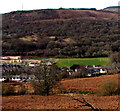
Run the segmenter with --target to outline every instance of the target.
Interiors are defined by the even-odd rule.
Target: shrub
[[[16,94],[21,95],[26,94],[26,89],[21,83],[21,85],[17,87]]]
[[[120,87],[117,82],[113,81],[107,81],[103,83],[102,84],[98,89],[97,91],[97,95],[104,96],[109,96],[116,95],[120,94]]]
[[[41,82],[36,81],[32,81],[32,85],[34,89],[34,94],[45,95],[43,83]]]
[[[15,90],[14,89],[14,88],[5,84],[2,84],[2,95],[7,95],[5,96],[12,95],[13,95]]]
[[[59,75],[59,79],[62,79],[70,77],[68,76],[70,75],[66,72],[61,72],[60,77]]]
[[[85,74],[80,72],[76,72],[68,77],[70,78],[68,79],[80,78],[86,77],[85,76]]]
[[[111,64],[114,64],[116,67],[118,63],[119,66],[120,62],[120,52],[115,52],[117,53],[111,54],[110,59]]]

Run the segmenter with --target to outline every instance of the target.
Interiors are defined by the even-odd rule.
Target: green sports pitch
[[[107,65],[109,62],[109,58],[105,57],[101,58],[67,58],[57,59],[56,63],[58,67],[69,67],[73,65],[73,64],[86,65],[84,66],[91,65]]]

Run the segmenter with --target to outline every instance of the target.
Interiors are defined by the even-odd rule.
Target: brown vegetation
[[[3,96],[3,109],[89,109],[91,108],[86,106],[80,107],[80,105],[84,105],[83,104],[77,101],[70,98],[68,94],[62,94],[58,95],[45,96],[35,95],[30,95],[12,96]],[[67,80],[62,80],[61,83],[61,87],[64,87],[64,89],[71,89],[75,88],[81,91],[88,91],[95,92],[96,90],[103,82],[111,80],[116,81],[119,79],[118,76],[120,74],[115,74],[117,75],[105,75],[98,77],[87,78],[83,78]],[[100,109],[117,109],[118,111],[118,96],[101,96],[91,95],[87,95],[81,94],[83,95],[76,94],[72,94],[73,97],[77,99],[81,100],[81,96],[82,97],[89,103],[94,107]]]
[[[13,12],[5,14],[3,14],[3,20],[4,18],[2,30],[3,28],[2,47],[2,54],[5,55],[14,55],[29,56],[50,57],[56,57],[56,58],[60,57],[64,58],[69,57],[104,57],[108,56],[113,52],[119,52],[119,46],[120,48],[119,41],[119,32],[118,27],[119,23],[118,18],[118,13],[94,10],[69,9],[48,9],[44,10],[22,11]],[[56,38],[51,38],[51,37],[55,37]]]
[[[119,79],[119,74],[115,74],[117,75],[103,75],[98,77],[86,78],[79,78],[75,79],[65,80],[61,81],[60,84],[59,88],[61,89],[61,88],[65,90],[74,90],[83,91],[87,91],[93,93],[95,93],[98,87],[100,87],[100,86],[103,82],[112,80],[113,81],[118,81],[120,78]]]
[[[80,107],[79,106],[79,105],[83,105],[78,102],[64,95],[59,95],[49,96],[45,97],[47,96],[30,95],[24,95],[20,96],[15,96],[3,97],[3,109],[83,109]],[[107,96],[103,97],[103,96],[98,97],[92,96],[85,96],[83,95],[84,98],[92,104],[97,108],[106,109],[117,109],[118,107],[118,96]],[[80,97],[76,95],[75,98],[81,99]],[[88,109],[90,107],[84,107],[82,108],[84,109]]]

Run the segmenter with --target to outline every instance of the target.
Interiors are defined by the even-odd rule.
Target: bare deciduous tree
[[[58,70],[56,66],[55,65],[51,66],[45,65],[41,65],[37,67],[36,67],[34,72],[34,76],[35,75],[37,79],[39,84],[37,89],[40,90],[42,90],[43,95],[49,95],[50,91],[56,83],[60,78],[60,75]],[[38,85],[34,86],[37,87],[37,86]]]
[[[116,52],[116,53],[110,55],[110,60],[111,64],[120,65],[120,52]]]

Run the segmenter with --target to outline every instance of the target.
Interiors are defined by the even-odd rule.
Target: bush
[[[97,91],[97,95],[103,96],[107,96],[118,95],[120,94],[120,87],[117,82],[113,81],[107,81],[103,83],[102,84],[98,89]]]
[[[34,94],[42,95],[46,95],[44,83],[42,82],[36,81],[32,81],[32,85],[34,89]]]
[[[16,94],[21,95],[22,95],[26,94],[26,90],[24,86],[21,84],[21,85],[17,87],[16,92]]]
[[[8,96],[9,95],[13,95],[15,90],[14,89],[14,88],[5,84],[2,84],[2,95]]]
[[[119,66],[120,62],[120,52],[116,52],[116,53],[110,55],[110,60],[111,64],[117,65],[118,64]]]
[[[76,72],[68,77],[70,78],[68,79],[80,78],[84,78],[85,76],[85,74],[80,72]]]

